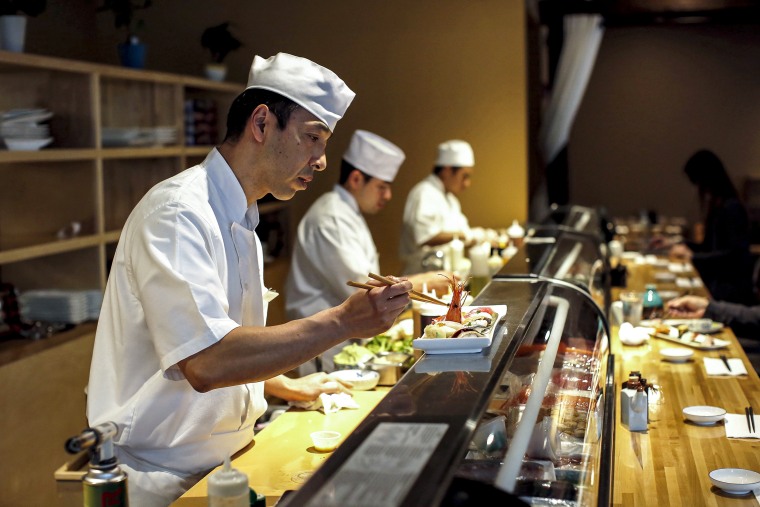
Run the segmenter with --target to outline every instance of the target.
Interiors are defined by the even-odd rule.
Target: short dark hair
[[[433,172],[433,173],[437,175],[441,173],[442,170],[446,167],[451,167],[453,175],[454,174],[455,174],[464,166],[441,166],[439,165],[434,167]]]
[[[348,180],[349,176],[354,170],[358,170],[364,178],[365,183],[371,179],[372,177],[345,160],[346,159],[342,159],[341,164],[339,179],[339,184],[344,185]]]
[[[257,88],[252,88],[244,91],[235,98],[228,112],[226,126],[227,130],[224,140],[237,141],[240,137],[254,109],[261,104],[265,104],[277,119],[278,127],[282,130],[286,127],[292,113],[300,106],[291,100],[275,92]]]

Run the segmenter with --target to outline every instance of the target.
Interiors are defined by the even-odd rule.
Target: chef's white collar
[[[337,183],[334,187],[334,191],[336,191],[341,199],[345,202],[358,214],[360,214],[360,210],[357,202],[353,195],[347,190],[342,186]]]
[[[254,230],[259,222],[259,216],[257,204],[253,204],[249,207],[247,203],[247,199],[240,183],[229,165],[217,149],[213,148],[204,162],[210,180],[222,195],[221,203],[223,212],[227,220],[240,224],[250,230]]]
[[[426,178],[426,180],[436,187],[439,190],[446,195],[448,193],[441,178],[435,173],[430,173]]]

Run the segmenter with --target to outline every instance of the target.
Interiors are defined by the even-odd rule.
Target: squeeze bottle
[[[208,507],[249,507],[250,503],[250,495],[247,475],[231,467],[229,454],[225,459],[223,468],[209,477],[208,482]]]

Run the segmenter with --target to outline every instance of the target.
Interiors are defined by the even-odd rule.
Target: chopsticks
[[[409,293],[409,298],[417,301],[441,305],[445,306],[449,306],[449,304],[422,293],[412,290]],[[377,286],[348,280],[347,285],[358,288],[361,288],[370,290],[379,287]],[[391,285],[395,283],[390,279],[371,273],[368,276],[387,285]]]
[[[409,291],[410,298],[414,299],[413,296],[424,302],[426,302],[445,306],[449,307],[449,304],[445,302],[432,297],[426,294],[413,290]],[[387,285],[392,285],[395,283],[397,283],[390,279],[374,273],[369,273],[368,276],[373,279],[381,282]]]
[[[745,407],[745,414],[747,419],[747,423],[748,429],[750,433],[755,433],[756,429],[755,428],[754,413],[753,409],[750,405],[749,407]]]
[[[729,372],[732,372],[729,362],[726,355],[724,354],[720,354],[720,358],[723,362]]]

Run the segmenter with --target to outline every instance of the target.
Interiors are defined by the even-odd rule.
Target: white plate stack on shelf
[[[90,320],[97,319],[102,301],[102,293],[98,290],[69,290],[44,289],[26,291],[20,295],[19,300],[20,312],[23,319],[28,322],[38,322],[77,324]]]
[[[146,146],[167,145],[176,144],[178,133],[178,128],[171,126],[159,126],[157,127],[103,127],[101,131],[102,143],[104,147]]]
[[[50,136],[50,126],[46,123],[54,114],[46,109],[13,109],[3,113],[0,117],[0,136],[8,149],[14,151],[34,151],[50,144],[54,139]]]

